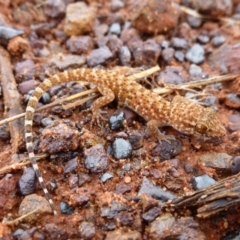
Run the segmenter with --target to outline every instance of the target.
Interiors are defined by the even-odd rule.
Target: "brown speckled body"
[[[182,132],[187,134],[202,135],[209,137],[223,137],[227,132],[219,120],[215,111],[210,108],[205,108],[185,98],[178,96],[175,97],[171,103],[156,94],[146,89],[136,82],[113,70],[91,69],[76,69],[57,74],[47,79],[36,88],[29,101],[26,109],[25,122],[25,131],[26,147],[33,167],[35,171],[40,184],[55,214],[57,213],[52,200],[46,188],[40,173],[33,150],[32,135],[32,127],[35,108],[42,94],[47,91],[53,86],[66,82],[74,80],[77,81],[87,81],[96,84],[99,91],[103,96],[97,99],[93,104],[91,108],[93,115],[93,120],[98,120],[101,116],[100,108],[110,102],[116,97],[121,102],[138,113],[140,115],[148,122],[148,127],[152,133],[160,140],[167,140],[167,136],[162,135],[158,129],[159,126],[169,125]]]

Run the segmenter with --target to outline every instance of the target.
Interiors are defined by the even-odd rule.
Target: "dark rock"
[[[193,173],[194,169],[193,168],[190,164],[191,163],[185,163],[184,165],[184,169],[186,173]]]
[[[66,11],[66,7],[64,1],[62,0],[47,0],[44,4],[43,6],[43,10],[46,15],[53,18],[58,17],[60,17],[64,15]]]
[[[117,213],[115,217],[115,218],[117,221],[118,222],[123,226],[127,226],[127,225],[131,226],[133,222],[133,218],[131,213],[124,211],[120,211],[122,212]]]
[[[234,93],[229,93],[231,94],[227,94],[226,100],[225,103],[227,106],[232,108],[239,109],[240,107],[240,96]]]
[[[34,62],[31,60],[25,60],[21,62],[19,62],[14,66],[15,76],[17,83],[20,83],[25,81],[34,79],[35,75],[35,71],[36,71]]]
[[[107,169],[108,162],[107,161],[107,155],[104,148],[101,144],[98,144],[84,151],[85,159],[85,167],[92,172],[96,172],[97,173],[102,172]]]
[[[104,173],[101,177],[101,181],[104,183],[108,180],[114,177],[115,176],[111,173]]]
[[[5,125],[1,125],[0,128],[0,138],[1,140],[5,140],[5,141],[10,139],[10,135],[8,127],[8,125],[4,124]]]
[[[92,50],[87,59],[87,63],[89,67],[92,67],[103,64],[108,60],[113,57],[113,55],[109,48],[106,46],[104,46],[97,49],[93,50]]]
[[[173,139],[169,139],[170,142],[164,141],[161,142],[161,144],[157,144],[157,146],[153,149],[152,154],[154,156],[160,156],[161,160],[167,160],[172,158],[179,154],[182,150],[182,145],[180,141],[178,140]]]
[[[74,207],[80,207],[86,205],[90,200],[90,193],[87,188],[78,188],[74,190],[74,194],[71,194],[69,202],[70,205]]]
[[[116,229],[116,224],[113,222],[108,222],[105,224],[106,230],[111,231],[115,229]]]
[[[153,197],[154,198],[164,201],[166,201],[170,199],[174,199],[176,197],[173,194],[167,191],[165,191],[160,187],[153,185],[153,184],[150,180],[145,177],[144,178],[141,185],[140,189],[136,198],[137,199],[139,199],[143,194],[147,194]]]
[[[134,150],[141,148],[143,145],[143,135],[140,133],[134,133],[130,135],[129,136],[129,141],[131,145]]]
[[[94,237],[96,233],[96,229],[94,224],[91,222],[85,222],[85,221],[81,223],[78,229],[79,229],[80,234],[83,239],[90,240],[94,238],[92,237]]]
[[[183,38],[178,38],[176,37],[172,39],[171,44],[173,48],[180,49],[186,49],[188,48],[188,44],[187,40]]]
[[[49,125],[53,122],[53,119],[51,118],[45,117],[47,118],[42,118],[41,123],[41,125],[45,127]]]
[[[111,130],[118,130],[118,129],[123,127],[123,122],[125,118],[125,116],[123,111],[117,111],[119,112],[115,113],[110,117],[109,122],[109,126]]]
[[[206,174],[204,174],[204,175],[196,177],[194,177],[192,178],[192,182],[194,190],[199,190],[207,187],[212,185],[216,183],[216,181],[212,178],[210,177]]]
[[[175,50],[174,56],[179,62],[183,62],[185,59],[185,55],[182,51],[178,50],[176,52]]]
[[[119,138],[114,141],[112,147],[113,145],[113,154],[115,158],[119,160],[120,159],[125,159],[130,157],[132,153],[132,148],[131,144],[127,141],[123,139]]]
[[[124,183],[120,183],[116,185],[116,191],[115,189],[116,194],[121,194],[121,195],[131,191],[132,189],[131,185],[129,184]]]
[[[192,63],[196,64],[200,64],[204,61],[205,57],[205,53],[204,49],[201,45],[196,43],[197,44],[195,44],[187,51],[186,56],[187,60],[191,62]]]
[[[85,173],[81,173],[77,176],[79,177],[78,185],[79,187],[83,185],[85,184],[83,183],[90,182],[91,182],[92,179],[90,175]]]
[[[163,50],[162,53],[162,57],[164,61],[168,63],[171,62],[171,61],[173,58],[175,51],[173,48],[167,48]]]
[[[104,206],[101,210],[101,217],[105,217],[109,219],[110,219],[114,218],[117,213],[123,211],[127,210],[127,206],[124,205],[124,204],[116,202],[112,202],[111,207]]]
[[[69,215],[74,214],[72,213],[76,210],[75,209],[74,207],[69,205],[68,203],[64,202],[60,202],[60,210],[62,214]]]
[[[69,49],[71,53],[75,53],[80,55],[81,54],[86,54],[92,50],[94,46],[94,44],[92,38],[89,36],[73,36],[67,40],[66,44]]]
[[[30,194],[34,192],[36,187],[36,181],[35,170],[34,172],[33,168],[25,168],[23,174],[19,180],[19,188],[22,195],[26,195]]]
[[[240,171],[240,156],[235,156],[237,157],[234,157],[231,163],[231,164],[230,168],[232,173],[235,174],[239,173]]]
[[[72,189],[78,186],[78,182],[79,180],[77,175],[71,175],[68,180],[69,184],[69,188]]]
[[[159,215],[161,211],[162,210],[158,207],[154,207],[152,208],[146,212],[142,215],[143,220],[149,223],[150,222],[151,222],[156,219]]]
[[[64,166],[63,171],[64,174],[67,174],[71,172],[75,171],[78,165],[78,157],[77,157],[73,159],[68,161],[66,165]]]
[[[43,130],[41,138],[39,148],[41,152],[46,152],[51,154],[59,152],[73,151],[74,150],[79,146],[79,133],[75,126],[75,124],[70,121],[66,120],[55,120]]]
[[[117,56],[120,50],[123,45],[122,40],[116,35],[110,35],[108,40],[107,45],[114,56]]]
[[[49,235],[51,240],[52,239],[64,240],[69,238],[68,234],[67,234],[66,230],[63,229],[58,226],[54,223],[46,223],[44,227]]]
[[[122,66],[126,66],[130,65],[131,57],[131,53],[128,47],[126,46],[122,46],[119,51],[119,56],[120,62]]]

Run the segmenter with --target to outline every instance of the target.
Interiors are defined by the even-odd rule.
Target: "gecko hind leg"
[[[175,140],[175,136],[171,135],[166,135],[162,134],[158,127],[160,126],[159,122],[156,120],[150,120],[147,124],[147,130],[148,134],[149,134],[156,138],[159,142],[160,144],[163,141],[165,141],[169,143],[170,145],[171,141],[169,140]]]

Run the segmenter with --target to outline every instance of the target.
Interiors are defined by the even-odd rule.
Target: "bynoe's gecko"
[[[25,131],[26,147],[34,170],[47,199],[52,207],[54,214],[57,214],[54,204],[46,187],[38,167],[33,149],[33,136],[32,131],[33,119],[36,106],[43,93],[47,91],[52,87],[59,84],[75,80],[78,81],[86,81],[95,84],[100,92],[103,96],[99,98],[92,104],[91,109],[93,115],[93,119],[98,121],[101,116],[101,112],[100,108],[112,101],[115,97],[120,101],[143,117],[147,122],[147,126],[151,133],[155,135],[158,140],[169,140],[171,136],[161,134],[158,127],[163,126],[171,126],[181,132],[186,134],[201,135],[208,137],[222,137],[226,134],[226,130],[218,118],[217,114],[213,109],[204,107],[194,102],[183,97],[177,96],[170,102],[160,96],[145,88],[138,83],[114,70],[92,69],[86,69],[69,70],[52,76],[40,84],[35,90],[30,98],[26,109],[25,120]]]

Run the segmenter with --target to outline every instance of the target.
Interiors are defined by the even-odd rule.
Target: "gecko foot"
[[[170,145],[171,141],[169,140],[175,140],[176,139],[175,136],[171,135],[166,135],[159,133],[161,134],[158,134],[157,138],[160,144],[162,141],[165,141],[169,143]]]
[[[92,125],[93,127],[94,123],[98,123],[97,124],[101,129],[103,129],[103,127],[101,123],[101,120],[106,121],[107,121],[107,118],[103,117],[103,114],[107,114],[107,111],[104,111],[100,109],[93,111],[92,119],[90,125],[90,129],[92,129]]]

